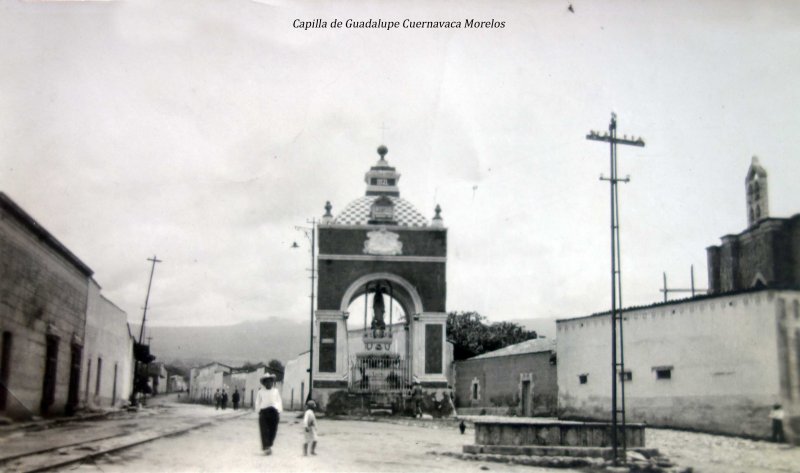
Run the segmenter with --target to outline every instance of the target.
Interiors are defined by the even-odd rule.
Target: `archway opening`
[[[357,392],[370,393],[399,393],[407,390],[411,382],[409,334],[409,316],[414,307],[413,299],[402,286],[392,281],[384,279],[375,279],[366,282],[351,292],[348,308],[349,318],[349,328],[348,332],[351,364],[350,389]]]

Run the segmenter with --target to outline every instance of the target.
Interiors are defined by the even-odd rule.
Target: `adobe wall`
[[[0,332],[10,332],[12,337],[9,388],[5,416],[21,419],[40,414],[45,362],[47,333],[59,337],[55,397],[50,409],[50,415],[64,414],[68,393],[72,343],[83,345],[88,286],[88,275],[81,272],[62,255],[34,235],[3,207],[0,207],[0,260],[2,264],[0,283]]]
[[[625,367],[634,378],[626,384],[627,419],[632,422],[647,422],[653,425],[677,427],[760,437],[768,436],[770,432],[769,412],[772,405],[782,401],[780,367],[785,361],[779,353],[776,319],[778,300],[796,300],[800,295],[797,291],[764,291],[708,298],[625,311]],[[557,321],[559,408],[560,415],[567,418],[609,419],[611,384],[610,326],[608,314]],[[657,379],[655,368],[671,367],[671,379]],[[588,376],[585,384],[580,383],[580,375]]]
[[[550,363],[551,351],[489,358],[459,361],[455,363],[456,393],[456,408],[485,408],[514,406],[515,415],[522,415],[521,384],[524,375],[528,375],[531,381],[532,399],[532,414],[544,416],[556,415],[558,390],[556,365]],[[478,385],[478,400],[472,400],[472,384],[477,381]]]
[[[132,354],[133,342],[127,325],[127,314],[100,294],[100,288],[93,280],[89,286],[89,293],[87,303],[87,314],[81,385],[81,398],[88,407],[98,407],[124,404],[132,392],[133,360]]]
[[[308,392],[308,374],[307,370],[309,366],[309,352],[304,352],[294,359],[286,362],[284,372],[284,380],[281,395],[285,410],[301,410]]]

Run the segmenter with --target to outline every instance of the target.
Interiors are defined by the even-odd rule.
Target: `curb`
[[[241,414],[236,416],[228,417],[224,419],[216,419],[187,427],[182,428],[172,431],[158,434],[126,444],[89,453],[78,458],[74,458],[31,469],[24,469],[19,471],[29,473],[42,472],[81,462],[104,455],[120,451],[160,439],[180,435],[190,431],[245,416],[245,414]],[[44,453],[50,450],[39,452]]]

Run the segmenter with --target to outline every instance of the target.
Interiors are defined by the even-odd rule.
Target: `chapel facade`
[[[334,391],[381,396],[386,400],[407,397],[413,384],[440,394],[448,390],[448,353],[446,339],[446,283],[447,233],[437,205],[433,218],[429,220],[408,201],[400,196],[399,183],[400,173],[385,160],[389,149],[382,145],[378,150],[379,160],[365,174],[366,193],[347,205],[334,217],[330,202],[326,203],[326,212],[318,227],[318,295],[315,316],[315,347],[313,355],[313,396],[324,408]],[[360,313],[349,312],[356,305]]]

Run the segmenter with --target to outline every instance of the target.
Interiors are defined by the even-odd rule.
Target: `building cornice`
[[[320,260],[347,261],[372,261],[395,262],[428,263],[446,263],[448,257],[440,256],[402,256],[374,255],[353,255],[331,254],[319,254],[318,256]]]
[[[358,225],[338,224],[330,224],[318,223],[318,229],[331,229],[354,230],[378,230],[382,228],[387,230],[396,231],[429,231],[446,232],[448,228],[444,227],[422,226],[388,225],[382,224],[362,224]]]
[[[43,227],[31,216],[10,198],[4,193],[0,192],[0,206],[10,213],[19,222],[32,233],[37,236],[40,240],[64,258],[85,276],[90,277],[93,275],[93,271],[65,246]]]

